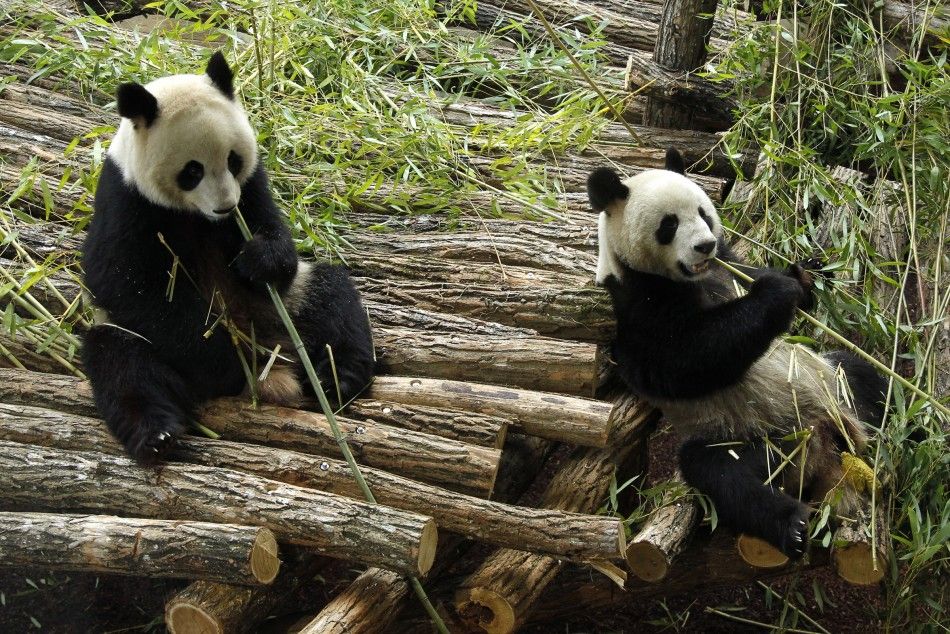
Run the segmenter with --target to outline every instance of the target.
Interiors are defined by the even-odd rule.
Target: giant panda
[[[82,355],[97,406],[110,429],[132,456],[147,464],[163,458],[204,400],[225,395],[237,395],[248,388],[243,363],[260,371],[276,360],[258,387],[260,399],[277,403],[294,403],[310,385],[265,287],[272,284],[284,300],[328,394],[337,395],[333,379],[338,379],[340,400],[347,401],[371,381],[375,364],[367,316],[347,271],[335,265],[299,262],[289,230],[270,194],[267,175],[258,156],[255,131],[235,97],[232,71],[219,51],[211,56],[204,73],[167,76],[143,85],[125,82],[117,90],[117,109],[122,118],[104,161],[94,200],[94,212],[82,250],[85,286],[96,309],[96,324],[85,334]],[[238,206],[254,237],[244,241],[233,212]],[[336,373],[332,369],[326,347],[330,346]]]
[[[787,271],[747,269],[754,281],[740,297],[735,279],[715,258],[740,264],[724,242],[722,226],[713,203],[700,187],[685,176],[682,156],[673,148],[666,153],[666,169],[647,170],[623,181],[612,168],[601,168],[590,174],[587,184],[590,204],[599,214],[597,282],[605,286],[612,299],[617,325],[612,354],[625,387],[658,407],[685,440],[679,451],[680,470],[688,484],[712,498],[721,524],[765,540],[792,558],[801,556],[807,543],[809,502],[837,501],[839,513],[849,513],[857,501],[852,490],[838,486],[842,481],[841,452],[860,452],[867,442],[865,423],[879,424],[884,416],[882,400],[886,383],[867,363],[845,351],[821,355],[783,340],[797,308],[810,308],[813,282],[811,262],[791,266]]]

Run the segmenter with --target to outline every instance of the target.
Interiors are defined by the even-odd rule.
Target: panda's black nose
[[[714,240],[700,243],[694,246],[695,250],[705,255],[709,255],[712,252],[716,245],[716,241]]]

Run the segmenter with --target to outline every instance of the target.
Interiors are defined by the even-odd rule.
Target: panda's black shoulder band
[[[592,208],[597,211],[603,211],[612,203],[618,200],[626,199],[629,195],[629,188],[621,182],[620,178],[616,171],[608,167],[602,167],[591,173],[587,180],[587,189],[590,203]]]
[[[146,127],[150,126],[158,116],[158,100],[143,86],[136,83],[124,83],[119,86],[117,92],[117,108],[120,116],[131,120],[137,124],[141,120]]]
[[[233,78],[233,73],[223,55],[220,51],[216,51],[211,57],[206,68],[206,73],[212,81],[215,86],[226,96],[230,99],[234,99]]]

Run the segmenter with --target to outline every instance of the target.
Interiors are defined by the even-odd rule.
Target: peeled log
[[[549,439],[585,446],[602,447],[607,444],[612,422],[610,404],[594,400],[473,383],[432,379],[384,376],[376,378],[368,393],[369,398],[394,401],[408,405],[415,404],[437,406],[448,403],[462,409],[506,418],[529,434]]]
[[[434,521],[421,515],[358,502],[233,471],[192,465],[168,464],[157,470],[141,468],[132,460],[96,452],[62,450],[0,441],[0,472],[4,472],[4,487],[0,488],[0,503],[9,508],[36,508],[52,510],[89,510],[172,519],[248,524],[268,527],[280,540],[312,547],[327,555],[395,570],[412,575],[423,575],[430,569],[435,552],[437,531]]]
[[[317,616],[300,630],[297,634],[366,634],[386,631],[386,627],[381,627],[381,623],[387,623],[392,613],[398,609],[403,598],[408,594],[409,586],[405,579],[393,572],[372,567],[362,574],[325,606]]]
[[[362,474],[380,504],[432,516],[440,526],[469,538],[499,545],[517,546],[522,549],[552,554],[579,561],[616,558],[622,554],[623,530],[620,521],[614,518],[516,506],[459,494],[449,494],[445,490],[375,469],[363,468]],[[180,461],[253,474],[271,480],[359,499],[361,492],[345,462],[281,449],[187,436],[180,440],[173,457]],[[97,419],[25,405],[0,404],[0,440],[69,450],[93,447],[114,455],[122,455],[124,450]]]
[[[462,583],[454,598],[455,609],[468,627],[477,628],[494,634],[512,632],[523,625],[535,601],[563,567],[563,561],[556,558],[508,549],[499,549]],[[567,510],[590,510],[598,506],[617,467],[636,448],[640,446],[647,429],[657,419],[657,412],[646,404],[627,397],[619,401],[611,413],[616,420],[609,446],[603,449],[576,449],[550,481],[543,497],[542,506]]]
[[[420,307],[430,310],[447,312],[471,318],[493,321],[516,327],[532,329],[545,336],[591,342],[603,342],[610,339],[615,322],[609,298],[601,288],[541,288],[508,290],[487,286],[357,278],[357,286],[363,295],[374,300]]]
[[[393,374],[467,381],[480,381],[534,390],[593,397],[600,362],[597,348],[594,344],[535,337],[474,337],[456,333],[427,333],[397,328],[374,328],[373,334],[378,359],[387,374]]]
[[[665,578],[673,564],[674,559],[688,544],[693,532],[701,518],[701,513],[695,501],[691,498],[685,498],[672,502],[664,498],[664,503],[651,515],[630,542],[625,555],[628,567],[639,578],[648,582],[659,582]]]
[[[505,446],[505,440],[507,436],[508,420],[504,418],[442,407],[415,405],[406,405],[391,401],[383,401],[361,398],[350,403],[345,410],[347,417],[357,420],[372,420],[378,423],[454,439],[465,443],[500,449]]]
[[[269,584],[275,578],[280,566],[274,534],[266,528],[202,522],[125,518],[111,516],[0,512],[0,562],[5,566],[39,567],[52,570],[93,572],[167,578],[205,579],[246,585]]]

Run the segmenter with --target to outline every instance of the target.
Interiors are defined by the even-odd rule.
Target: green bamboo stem
[[[801,309],[797,309],[800,315],[813,325],[819,328],[838,343],[863,359],[885,374],[892,378],[903,386],[928,402],[936,409],[950,418],[950,409],[943,405],[932,395],[924,391],[888,367],[832,329]],[[716,258],[716,262],[737,277],[747,282],[754,282],[752,278],[723,260]]]
[[[335,439],[366,501],[372,504],[378,504],[364,478],[343,435],[302,340],[281,298],[271,284],[266,284],[267,291],[290,337],[302,363]],[[448,629],[426,595],[424,588],[416,577],[410,577],[410,583],[436,628],[443,634],[449,634]],[[235,219],[244,238],[249,242],[254,237],[242,216],[239,208],[235,208]]]

